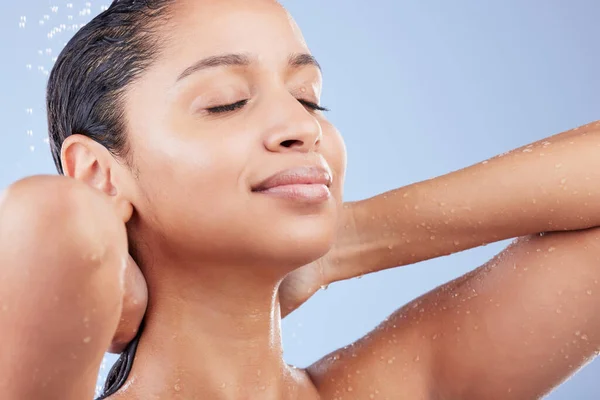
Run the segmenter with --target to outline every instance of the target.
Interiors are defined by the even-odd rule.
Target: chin
[[[269,230],[270,236],[266,241],[263,249],[268,252],[268,257],[280,265],[292,268],[296,268],[314,261],[327,254],[332,247],[335,239],[336,227],[335,221],[331,218],[315,217],[315,218],[302,221],[301,223],[280,223],[272,225],[273,230]]]

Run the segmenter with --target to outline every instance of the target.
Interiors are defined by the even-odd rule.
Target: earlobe
[[[119,214],[119,215],[123,221],[125,223],[129,222],[133,214],[134,207],[130,201],[122,197],[118,197],[116,198],[117,206],[117,210]]]

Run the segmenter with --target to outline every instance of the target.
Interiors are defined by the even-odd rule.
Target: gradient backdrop
[[[373,2],[354,0],[290,0],[284,1],[303,29],[307,39],[325,71],[324,104],[332,109],[330,117],[345,136],[349,154],[347,199],[355,200],[464,167],[521,145],[600,118],[600,47],[597,27],[600,3],[592,0],[509,0],[490,2],[459,0],[380,0]],[[45,82],[54,58],[76,28],[101,10],[109,1],[24,0],[4,3],[0,17],[0,41],[1,67],[0,115],[2,123],[0,154],[0,189],[24,175],[55,172],[47,147],[44,102]],[[303,367],[330,351],[354,341],[403,304],[438,285],[480,265],[507,244],[500,243],[460,254],[333,285],[283,322],[286,357],[289,362]],[[552,400],[595,399],[600,398],[600,362],[592,363],[548,397]]]

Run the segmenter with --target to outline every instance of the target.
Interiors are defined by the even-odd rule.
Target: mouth
[[[292,200],[300,201],[308,203],[320,203],[328,200],[331,196],[332,175],[329,170],[320,166],[302,166],[281,171],[271,176],[252,188],[252,192]]]

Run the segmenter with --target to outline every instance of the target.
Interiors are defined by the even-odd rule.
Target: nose
[[[318,120],[301,104],[294,98],[288,95],[284,105],[280,101],[278,106],[272,108],[269,114],[269,118],[272,118],[270,126],[264,140],[264,145],[267,150],[271,152],[309,152],[317,150],[322,140],[322,128]]]

